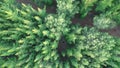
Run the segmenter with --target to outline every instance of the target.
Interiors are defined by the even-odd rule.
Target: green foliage
[[[0,66],[3,67],[11,68],[11,66],[6,64],[11,63],[13,64],[12,68],[13,67],[18,68],[20,67],[25,68],[41,68],[46,67],[44,68],[50,67],[52,68],[53,65],[57,65],[54,68],[56,68],[58,64],[59,63],[58,58],[59,60],[59,56],[57,53],[57,49],[58,45],[57,45],[59,41],[61,34],[66,34],[68,31],[69,30],[65,27],[70,23],[69,21],[65,21],[65,16],[63,15],[48,15],[46,16],[45,10],[38,8],[38,11],[34,10],[31,6],[28,6],[24,4],[23,3],[19,10],[19,8],[13,8],[16,10],[12,11],[11,9],[7,10],[8,8],[7,6],[5,9],[4,6],[4,4],[1,8],[4,8],[1,11],[1,17],[6,20],[1,20],[1,23],[3,23],[11,25],[10,27],[6,26],[3,24],[0,29],[1,30],[0,37],[1,43],[0,57],[3,62],[0,63],[1,64]],[[6,57],[7,55],[9,59],[5,61],[1,58],[4,57]],[[14,62],[13,59],[15,59],[12,57],[18,57],[17,58]],[[15,15],[13,14],[15,11]],[[15,62],[16,60],[19,62]],[[14,64],[11,62],[13,61],[14,63]],[[53,62],[54,60],[55,62],[54,64]],[[8,23],[5,22],[8,21]],[[58,62],[57,64],[55,63],[57,62]],[[9,48],[8,46],[9,44]],[[9,57],[10,55],[11,57]],[[60,64],[59,66],[61,66]],[[44,18],[45,17],[47,18]],[[62,62],[61,63],[62,65]]]
[[[78,10],[79,8],[77,6],[78,4],[79,3],[74,0],[55,0],[57,1],[57,5],[58,9],[57,10],[58,14],[62,14],[62,13],[66,14],[67,18],[69,15],[69,17],[73,17],[77,12],[78,14]]]
[[[102,0],[98,1],[96,8],[96,11],[103,12],[105,12],[105,10],[113,5],[113,0],[108,0],[110,1],[106,0]]]
[[[80,8],[79,6],[79,12],[81,16],[81,18],[84,18],[88,13],[88,12],[92,10],[92,8],[97,1],[98,0],[81,0],[81,2],[79,4]]]
[[[78,65],[74,68],[100,68],[105,65],[105,63],[111,56],[111,51],[115,45],[115,41],[114,41],[113,37],[112,37],[106,33],[102,33],[98,31],[94,28],[89,28],[85,27],[82,29],[78,27],[72,27],[72,31],[71,29],[72,32],[68,33],[70,34],[66,36],[66,38],[68,42],[68,43],[71,48],[68,48],[67,50],[72,52],[72,54],[70,53],[66,54],[69,56],[73,55],[76,58],[77,62],[75,65]],[[75,54],[74,52],[75,50]]]
[[[113,7],[109,9],[105,14],[109,17],[114,20],[119,24],[120,24],[120,6],[120,2],[118,2],[119,4],[114,4],[114,6],[111,6]]]
[[[109,18],[110,18],[115,21],[119,24],[120,24],[120,1],[118,0],[108,0],[110,1],[104,0],[102,0],[98,2],[96,6],[96,10],[97,12],[101,12],[103,16],[104,15],[105,15]]]
[[[116,26],[116,22],[114,21],[110,18],[104,15],[99,15],[101,16],[95,16],[93,20],[95,22],[93,23],[96,28],[101,29],[107,29],[112,28]]]
[[[120,38],[116,38],[115,41],[116,41],[116,45],[111,52],[112,53],[112,57],[109,59],[107,63],[110,68],[119,68],[120,66]]]
[[[53,0],[40,0],[46,4],[51,5],[53,2]]]
[[[46,9],[42,9],[38,8],[37,10],[33,9],[30,5],[20,4],[16,3],[15,0],[5,0],[0,2],[0,68],[51,68],[102,68],[106,66],[111,67],[119,67],[119,57],[117,56],[119,51],[119,40],[117,40],[118,42],[116,43],[113,37],[109,35],[106,33],[99,32],[98,30],[93,27],[92,28],[84,27],[76,26],[78,25],[71,26],[71,19],[78,11],[79,10],[78,5],[79,1],[69,0],[56,0],[57,2],[57,14],[47,14],[45,10]],[[86,1],[82,1],[82,5],[86,7],[82,7],[80,12],[83,13],[83,16],[90,11],[92,6],[98,1],[96,0],[84,0]],[[58,45],[62,35],[65,38],[66,42],[66,46],[63,50],[59,50],[59,45]],[[100,22],[102,20],[107,21],[107,25],[109,25],[107,20],[112,20],[103,16],[101,16],[96,18],[100,20],[96,22]],[[45,3],[49,3],[47,2],[52,0],[40,0],[39,3],[43,3],[42,1]],[[109,13],[112,15],[113,11]],[[112,65],[111,64],[111,60],[112,62],[113,60]],[[115,8],[119,8],[119,5],[118,7]],[[106,21],[105,24],[103,23],[105,25],[106,25]]]
[[[34,2],[39,6],[43,5],[41,4],[48,5],[52,5],[53,1],[54,0],[30,0]]]
[[[16,64],[17,60],[16,60],[16,57],[11,56],[12,58],[8,58],[8,57],[0,58],[0,60],[1,62],[0,63],[4,63],[3,65],[0,64],[1,66],[0,66],[2,68],[8,67],[8,68],[15,68],[14,65]],[[17,68],[19,68],[18,66]],[[9,66],[9,67],[8,67]]]
[[[28,6],[24,4],[21,5],[20,9],[16,7],[14,7],[14,11],[12,6],[16,6],[14,5],[9,3],[8,2],[6,6],[5,4],[7,3],[2,3],[4,4],[0,6],[1,10],[0,8],[0,24],[0,42],[0,58],[5,57],[9,58],[2,62],[0,62],[0,67],[5,68],[5,67],[10,68],[16,68],[22,67],[22,68],[26,67],[26,68],[30,67],[33,68],[34,63],[34,59],[37,53],[36,51],[35,53],[35,49],[38,44],[39,46],[41,42],[39,42],[43,39],[43,35],[42,32],[45,28],[44,29],[43,19],[46,15],[46,14],[45,10],[38,8],[38,11],[37,11],[30,6]],[[9,8],[8,5],[11,5]]]
[[[67,28],[70,23],[71,23],[69,19],[66,19],[64,14],[60,14],[62,15],[49,15],[45,18],[46,24],[47,29],[48,27],[49,32],[51,32],[55,34],[58,33],[59,34],[66,34],[68,32],[68,28]],[[57,37],[59,37],[58,35]],[[58,26],[59,26],[59,27],[58,28]],[[60,36],[61,36],[62,35],[60,35]]]

